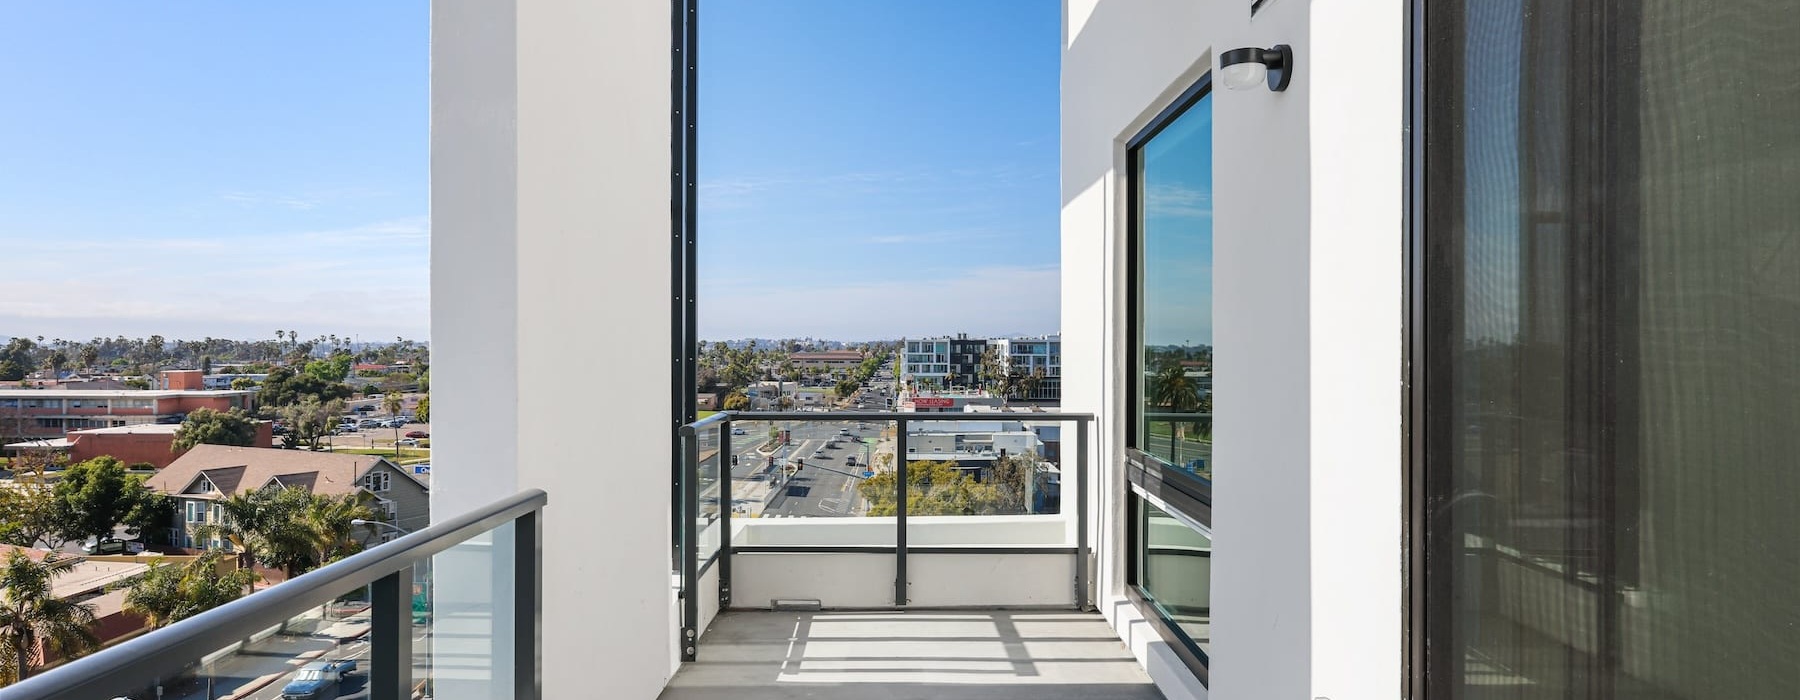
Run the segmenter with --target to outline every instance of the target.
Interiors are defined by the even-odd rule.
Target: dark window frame
[[[1126,382],[1125,406],[1130,424],[1126,432],[1125,494],[1126,510],[1125,546],[1128,557],[1125,565],[1126,593],[1133,606],[1204,686],[1209,684],[1210,659],[1180,631],[1140,592],[1143,542],[1141,537],[1147,493],[1161,501],[1159,507],[1211,528],[1211,482],[1179,469],[1171,469],[1139,450],[1138,433],[1142,425],[1142,298],[1141,283],[1142,227],[1140,202],[1143,190],[1140,174],[1142,147],[1212,92],[1210,70],[1188,87],[1126,142],[1126,198],[1129,209],[1126,232],[1127,249],[1126,282],[1127,335],[1126,366],[1133,380]]]

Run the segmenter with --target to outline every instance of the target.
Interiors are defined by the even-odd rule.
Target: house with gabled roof
[[[388,522],[409,531],[429,524],[429,496],[426,484],[383,457],[297,450],[198,445],[146,481],[147,487],[174,498],[176,505],[171,531],[173,543],[186,548],[230,548],[223,540],[200,541],[195,534],[204,525],[219,523],[224,518],[220,500],[259,489],[299,488],[315,494],[334,495],[370,494],[376,510],[386,515]],[[396,532],[387,528],[379,528],[367,538],[370,545],[395,538]]]

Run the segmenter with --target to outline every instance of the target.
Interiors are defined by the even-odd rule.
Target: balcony
[[[669,618],[683,663],[661,694],[671,700],[786,697],[800,689],[817,698],[909,696],[944,698],[1156,698],[1159,693],[1112,628],[1093,611],[1084,472],[1091,416],[1085,414],[721,413],[684,427],[670,562],[674,607]],[[540,697],[541,659],[543,623],[540,602],[544,580],[544,561],[591,553],[542,550],[538,515],[554,497],[532,489],[36,676],[6,689],[5,698],[275,698],[313,674],[326,677],[324,698]],[[929,439],[925,425],[982,424],[1017,442],[1014,447],[923,459],[907,443]],[[1074,437],[1072,448],[1036,442],[1034,428],[1052,426],[1044,435]],[[1062,498],[1063,473],[1071,474],[1069,499]],[[908,471],[930,467],[929,484]],[[892,486],[891,498],[867,484]]]

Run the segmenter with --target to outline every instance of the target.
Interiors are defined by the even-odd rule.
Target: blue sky
[[[706,0],[700,8],[700,333],[706,338],[803,336],[855,339],[946,333],[1039,333],[1059,330],[1059,200],[1058,181],[1060,8],[1056,0],[885,0]]]
[[[14,2],[0,9],[0,194],[0,235],[6,255],[0,298],[0,334],[84,338],[105,334],[262,338],[279,328],[368,338],[425,337],[428,331],[427,151],[428,7],[426,0],[262,2],[184,0],[180,2]]]
[[[0,233],[8,256],[0,297],[0,334],[84,338],[101,335],[266,337],[277,328],[369,338],[426,337],[428,309],[428,4],[426,0],[262,2],[195,0],[180,2],[9,3],[0,14]],[[805,336],[853,339],[950,332],[1035,333],[1058,330],[1058,4],[1055,0],[870,0],[707,0],[701,9],[702,334],[707,337]]]
[[[1142,177],[1145,184],[1143,269],[1144,339],[1148,345],[1213,345],[1213,245],[1212,98],[1210,93],[1181,114],[1141,147]]]

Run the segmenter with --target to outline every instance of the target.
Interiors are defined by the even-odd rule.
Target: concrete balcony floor
[[[661,700],[763,700],[801,698],[812,700],[1010,700],[1159,700],[1162,696],[1100,615],[1069,612],[912,610],[892,612],[728,612],[718,617],[701,640],[697,662],[684,665],[661,695]]]

